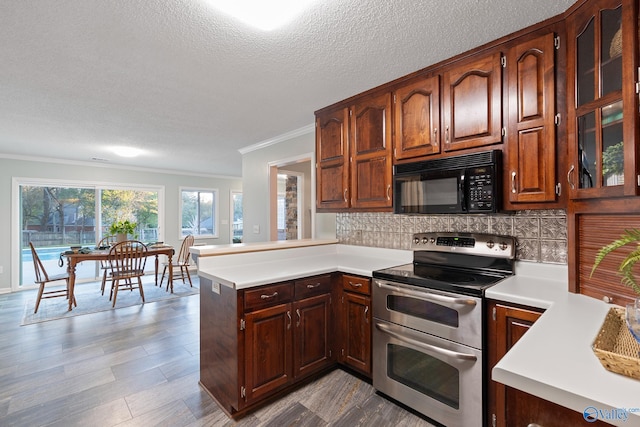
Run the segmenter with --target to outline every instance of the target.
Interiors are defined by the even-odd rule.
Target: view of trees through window
[[[129,236],[145,242],[159,241],[160,237],[158,231],[158,191],[127,189],[116,189],[89,187],[71,187],[36,185],[20,185],[21,258],[21,283],[26,284],[32,283],[33,267],[28,244],[32,241],[45,265],[57,262],[60,252],[72,246],[94,246],[103,237],[109,235],[110,226],[114,221],[128,220],[137,224],[135,235]],[[97,273],[95,266],[83,266],[87,271],[78,275],[79,279],[84,273],[86,278],[94,278]]]
[[[195,236],[217,236],[217,220],[216,216],[217,206],[217,190],[200,190],[182,189],[181,194],[181,235],[184,236],[191,234]]]

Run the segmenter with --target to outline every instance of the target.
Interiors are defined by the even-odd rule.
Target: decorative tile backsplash
[[[339,213],[336,217],[336,234],[340,243],[353,245],[399,249],[409,249],[413,233],[441,231],[474,232],[501,234],[515,236],[518,242],[517,259],[546,263],[567,264],[567,223],[565,210],[524,210],[513,214],[477,215],[420,215],[412,216],[387,213]]]

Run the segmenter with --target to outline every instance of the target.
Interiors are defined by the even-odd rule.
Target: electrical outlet
[[[259,234],[260,232],[260,225],[254,225],[253,228],[253,233],[255,234]]]
[[[212,292],[218,294],[220,294],[220,283],[216,282],[212,282]]]

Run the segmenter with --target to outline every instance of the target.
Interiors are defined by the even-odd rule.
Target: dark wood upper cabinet
[[[326,209],[343,209],[349,207],[349,110],[345,107],[339,107],[333,110],[327,111],[316,116],[316,166],[317,178],[316,205],[319,210]]]
[[[553,32],[539,37],[523,41],[509,49],[506,56],[508,119],[508,132],[505,147],[506,152],[505,179],[505,200],[511,203],[524,203],[555,202],[558,196],[556,190],[558,182],[556,171],[557,147],[556,143],[555,60],[556,43]]]
[[[392,153],[391,92],[376,96],[364,96],[358,99],[348,107],[342,106],[316,113],[316,173],[317,189],[316,194],[318,211],[337,211],[349,209],[360,210],[390,210],[392,206]]]
[[[351,177],[351,208],[392,208],[392,146],[391,117],[392,113],[391,100],[391,93],[387,92],[381,95],[364,97],[356,101],[350,109]]]
[[[394,91],[394,159],[405,159],[436,154],[440,153],[440,134],[439,130],[440,122],[440,80],[438,75],[427,77],[421,76],[410,81]]]
[[[638,195],[638,153],[637,142],[638,101],[636,92],[638,45],[637,2],[633,0],[594,0],[585,2],[573,11],[567,18],[568,48],[567,76],[568,134],[569,169],[568,180],[570,195],[572,199],[628,196]]]
[[[443,74],[443,113],[444,151],[451,151],[483,146],[494,144],[502,142],[502,76],[501,53],[496,52],[492,54],[483,54],[474,58],[446,68]]]

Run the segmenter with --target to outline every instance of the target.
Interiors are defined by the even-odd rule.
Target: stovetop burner
[[[431,289],[436,289],[474,296],[483,296],[486,289],[503,279],[513,274],[513,264],[515,257],[515,238],[504,236],[470,233],[419,233],[413,237],[414,263],[373,271],[373,277]]]
[[[441,267],[442,266],[414,266],[414,264],[407,264],[379,270],[373,272],[373,277],[381,279],[404,283],[415,286],[446,291],[451,291],[466,295],[481,296],[484,294],[484,290],[506,277],[505,275],[497,275],[475,272],[462,272]]]

